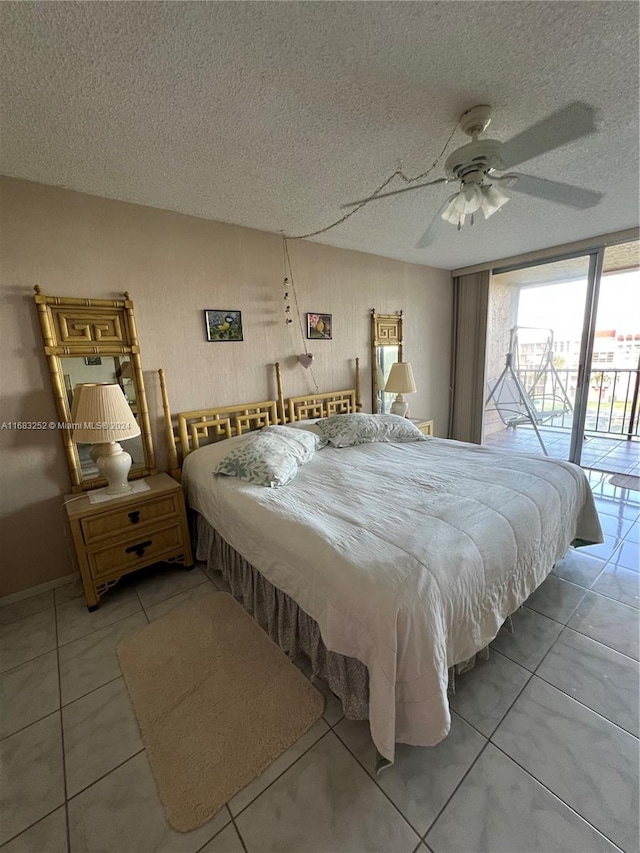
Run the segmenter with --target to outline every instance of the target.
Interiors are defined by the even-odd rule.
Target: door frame
[[[606,246],[602,246],[563,253],[538,260],[492,268],[491,275],[495,275],[543,266],[565,260],[583,257],[589,259],[588,265],[583,324],[580,344],[577,381],[568,461],[580,465],[584,436],[584,430],[589,392],[590,371],[595,337],[598,302]]]

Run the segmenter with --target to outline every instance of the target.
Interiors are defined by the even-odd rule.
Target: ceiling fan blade
[[[499,155],[507,168],[511,168],[597,131],[596,119],[597,111],[593,107],[581,102],[574,102],[530,127],[510,140],[502,144]]]
[[[436,180],[420,184],[410,186],[386,193],[376,195],[363,199],[342,205],[342,209],[348,208],[360,205],[366,202],[372,201],[392,196],[409,191],[437,184],[450,182],[448,178],[441,178]]]
[[[509,190],[514,191],[567,206],[579,209],[589,208],[598,204],[604,196],[604,194],[569,184],[558,182],[520,173],[516,173],[503,176]]]
[[[415,245],[415,249],[425,249],[431,247],[435,243],[434,226],[437,221],[437,215],[432,220],[427,228]]]
[[[431,247],[435,243],[437,227],[440,216],[446,206],[450,202],[447,198],[436,210],[425,231],[415,245],[415,249],[423,249]]]

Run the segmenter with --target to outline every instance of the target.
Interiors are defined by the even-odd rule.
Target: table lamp
[[[107,480],[106,493],[111,495],[126,494],[132,487],[127,478],[132,462],[130,454],[122,449],[118,442],[140,435],[141,431],[120,386],[115,384],[84,384],[77,388],[79,399],[74,401],[73,410],[73,421],[78,425],[73,431],[73,441],[97,445],[92,455],[102,476]]]
[[[405,417],[408,410],[408,404],[404,399],[403,394],[416,392],[416,387],[410,363],[397,362],[392,365],[385,387],[383,391],[398,394],[391,406],[391,413]]]

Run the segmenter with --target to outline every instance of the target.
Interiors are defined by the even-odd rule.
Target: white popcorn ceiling
[[[514,193],[508,205],[490,220],[460,232],[439,220],[433,246],[418,250],[415,245],[451,188],[439,186],[371,204],[343,225],[317,238],[320,242],[432,266],[453,268],[576,240],[638,225],[638,11],[636,2],[353,2],[0,3],[3,125],[0,170],[8,175],[268,231],[300,234],[323,227],[342,216],[341,204],[370,194],[401,161],[410,176],[425,171],[441,149],[461,112],[480,102],[494,107],[489,135],[505,140],[572,101],[580,100],[599,108],[599,133],[522,165],[523,172],[604,192],[607,197],[594,209],[577,211]],[[449,151],[469,140],[458,130]]]

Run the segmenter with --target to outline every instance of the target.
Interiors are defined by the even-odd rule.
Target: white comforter
[[[448,668],[485,647],[496,635],[504,620],[536,589],[575,537],[598,543],[603,538],[588,481],[579,466],[538,457],[503,453],[472,445],[435,439],[407,444],[371,444],[348,448],[320,450],[286,488],[270,489],[210,473],[223,451],[220,444],[203,448],[186,457],[183,475],[190,505],[203,515],[228,543],[317,622],[327,649],[362,660],[370,673],[370,728],[379,753],[392,762],[395,742],[429,746],[446,737],[451,723],[447,695]]]

